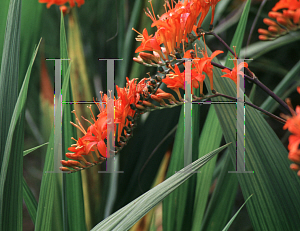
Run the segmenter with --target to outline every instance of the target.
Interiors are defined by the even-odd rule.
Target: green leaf
[[[118,210],[151,188],[157,174],[157,171],[164,155],[173,141],[173,133],[169,134],[174,128],[178,122],[180,107],[176,107],[171,109],[159,110],[149,113],[145,121],[138,120],[138,126],[134,131],[134,136],[129,141],[120,154],[120,170],[125,172],[118,175],[118,191],[114,207],[114,211]],[[159,133],[156,129],[152,129],[155,127],[159,128]],[[160,119],[162,118],[168,118],[167,121]],[[136,144],[144,144],[141,146]],[[155,151],[153,155],[149,156]],[[161,146],[157,146],[161,143]],[[145,131],[150,131],[146,133]],[[169,135],[169,137],[165,137]]]
[[[21,22],[20,55],[19,84],[19,89],[24,79],[30,60],[33,51],[40,38],[45,36],[41,34],[41,29],[43,24],[41,23],[43,4],[38,3],[38,1],[34,0],[26,0],[22,1],[21,18]],[[40,72],[39,74],[40,67],[41,55],[35,62],[35,67],[32,74],[28,91],[30,93],[27,97],[26,112],[26,116],[25,116],[27,124],[25,129],[30,128],[39,144],[45,143],[44,139],[39,132],[39,126],[33,126],[42,124],[41,118],[41,114],[35,112],[40,111],[40,86]],[[32,117],[31,121],[27,118]],[[45,45],[47,38],[43,43]],[[25,134],[29,133],[25,130]],[[51,29],[47,27],[48,31]],[[27,167],[25,166],[25,172]]]
[[[63,174],[63,187],[65,202],[64,209],[65,215],[68,219],[68,223],[67,223],[69,230],[80,231],[86,230],[85,217],[84,204],[81,175],[81,172],[77,172],[72,174]],[[70,138],[76,136],[77,131],[74,126],[70,124],[70,120],[71,121],[75,122],[75,118],[71,112],[74,110],[73,104],[64,104],[63,125],[63,153],[68,152],[68,148],[74,143]],[[64,23],[64,18],[62,14],[61,18],[60,41],[60,55],[62,59],[69,59],[68,57],[66,37]],[[66,93],[62,95],[63,99],[62,100],[63,102],[67,101],[68,102],[73,101],[72,92],[70,81],[68,77],[67,69],[68,61],[64,60],[62,64],[63,81],[66,78],[68,82],[68,88]],[[62,158],[64,158],[64,153]]]
[[[237,178],[235,174],[229,174],[228,171],[232,171],[234,170],[230,155],[229,151],[227,148],[225,155],[225,162],[222,169],[220,174],[215,188],[209,203],[205,214],[203,220],[201,227],[201,230],[208,231],[221,230],[225,226],[229,219],[232,213],[232,209],[235,201],[238,187],[238,182]]]
[[[252,102],[254,99],[257,87],[258,86],[254,84],[251,89],[251,91],[249,97],[249,98]]]
[[[1,129],[0,138],[0,152],[3,154],[6,143],[7,136],[11,120],[15,106],[18,96],[19,61],[20,33],[20,24],[21,4],[21,0],[11,0],[10,2],[8,15],[6,25],[5,36],[4,40],[2,57],[0,79],[0,107],[2,108],[2,112],[0,114],[0,125]],[[3,161],[1,156],[0,162]]]
[[[241,210],[247,202],[253,195],[253,194],[248,197],[248,198],[243,204],[240,208],[235,214],[232,218],[224,228],[222,231],[226,231],[228,230],[230,226],[233,222]]]
[[[23,198],[25,202],[27,209],[32,220],[35,225],[37,211],[37,207],[38,205],[36,200],[34,196],[26,182],[23,176],[23,182],[22,180],[23,188]]]
[[[9,6],[10,1],[3,1],[0,8],[0,36],[0,59],[2,60],[3,45],[4,45],[5,38],[4,34],[5,36],[6,25],[7,17]],[[1,72],[1,68],[0,66],[0,70]]]
[[[50,135],[49,144],[47,150],[46,155],[41,186],[38,206],[35,230],[38,231],[40,230],[47,231],[62,229],[62,223],[61,225],[63,215],[61,214],[62,208],[62,196],[60,188],[61,182],[61,173],[53,173],[54,159],[54,127],[53,127]],[[66,95],[69,85],[70,69],[70,65],[67,70],[66,77],[63,82],[62,89],[62,95]]]
[[[101,230],[127,230],[131,227],[141,218],[156,205],[193,175],[194,173],[210,160],[219,152],[228,146],[230,144],[226,144],[210,153],[195,161],[170,177],[166,180],[133,201],[104,220],[92,229],[92,231]]]
[[[232,14],[227,18],[221,22],[215,27],[214,32],[219,35],[223,32],[226,31],[228,31],[230,28],[231,27],[237,23],[238,23],[241,17],[243,9],[244,4],[245,6],[245,1],[236,11],[232,12]],[[209,39],[213,37],[208,37],[208,40],[211,40]]]
[[[25,156],[30,153],[41,147],[44,147],[42,146],[46,145],[50,143],[48,142],[43,144],[30,149],[26,150],[23,152],[23,156]]]
[[[297,209],[300,205],[299,191],[300,181],[296,175],[289,168],[289,162],[287,156],[287,151],[282,144],[274,132],[258,112],[250,107],[246,106],[245,109],[245,155],[246,171],[253,171],[254,173],[237,174],[238,179],[245,199],[252,194],[254,194],[252,200],[247,203],[247,209],[254,228],[256,230],[298,230],[300,223],[299,217],[300,211]],[[217,104],[215,107],[222,129],[226,142],[236,142],[236,105]],[[214,85],[216,90],[224,94],[232,96],[236,95],[236,85],[229,79],[220,77],[222,74],[219,69],[215,69],[214,74]],[[235,163],[236,154],[235,147],[231,146],[229,149],[234,163]],[[245,96],[245,101],[251,101]],[[222,100],[222,98],[217,98],[214,100]]]
[[[135,1],[133,9],[131,15],[127,31],[126,30],[125,38],[121,39],[121,38],[120,34],[119,37],[120,37],[118,41],[119,47],[119,57],[124,59],[121,61],[117,61],[120,62],[120,69],[116,77],[116,84],[120,86],[125,86],[125,80],[126,82],[125,76],[128,76],[130,67],[131,62],[132,64],[132,59],[129,54],[131,54],[134,47],[135,42],[134,38],[136,33],[132,31],[132,28],[137,28],[137,26],[140,20],[142,11],[142,5],[143,7],[145,1],[141,0],[139,1]],[[120,9],[123,13],[124,9],[124,5],[122,9],[120,5]]]
[[[192,208],[194,204],[195,191],[196,177],[192,177],[192,178],[171,194],[163,202],[163,226],[165,230],[175,230],[190,229],[192,224],[193,213]],[[184,148],[185,122],[184,105],[181,110],[179,121],[170,162],[167,174],[167,178],[168,177],[172,176],[175,172],[184,167]],[[200,105],[196,104],[192,104],[192,143],[192,158],[195,159],[198,157],[199,135],[200,119]],[[199,90],[197,90],[196,95],[199,95]]]
[[[20,20],[20,15],[21,1],[15,1],[11,0],[9,9],[2,60],[1,67],[0,85],[1,95],[6,97],[1,97],[0,105],[5,114],[1,113],[0,119],[2,123],[8,123],[4,125],[1,123],[1,151],[3,154],[0,183],[0,208],[1,212],[0,221],[4,230],[22,230],[22,188],[21,184],[22,178],[22,162],[23,158],[22,154],[23,136],[23,127],[24,115],[23,110],[27,97],[27,93],[31,70],[38,48],[34,52],[30,63],[21,89],[18,98],[16,99],[18,92],[18,82],[19,52]],[[9,193],[8,198],[4,198],[4,189],[6,179],[8,183]],[[20,127],[16,130],[15,137],[14,135],[15,129],[18,122]],[[19,145],[12,145],[13,141],[14,136],[14,142],[18,142]],[[10,203],[7,209],[6,207],[6,203]],[[9,161],[12,152],[12,161]],[[5,218],[5,223],[1,220]]]
[[[207,203],[209,194],[209,190],[212,182],[212,178],[215,167],[217,157],[216,155],[213,159],[202,168],[201,173],[197,174],[197,181],[195,198],[193,214],[193,223],[192,230],[199,231],[201,226],[202,220]],[[222,137],[222,132],[221,127],[218,121],[218,119],[213,106],[210,107],[204,126],[203,130],[202,130],[199,142],[199,158],[205,155],[205,153],[209,152],[215,149],[220,146],[221,141]]]
[[[42,24],[41,21],[42,12],[43,4],[38,4],[36,0],[27,0],[22,2],[21,26],[21,36],[20,45],[21,49],[20,58],[20,77],[22,82],[26,72],[26,68],[28,65],[28,60],[30,60],[31,53],[34,48],[34,46],[38,41],[40,39],[41,33],[40,34]],[[33,97],[33,94],[29,94]],[[36,109],[36,105],[35,106]]]
[[[54,193],[55,186],[54,181],[55,174],[53,173],[48,173],[49,171],[53,171],[53,158],[54,154],[53,150],[54,142],[54,129],[52,129],[47,150],[42,180],[40,191],[39,200],[37,211],[36,219],[35,228],[36,231],[42,230],[49,231],[53,230],[51,226],[51,221],[53,213],[52,212],[53,209]]]
[[[286,91],[293,91],[296,89],[297,85],[298,84],[294,84],[295,81],[299,80],[300,66],[300,62],[299,60],[296,64],[288,73],[277,86],[274,90],[273,92],[280,97],[284,99],[289,94],[286,94]],[[274,112],[279,105],[270,95],[263,103],[260,107],[272,113]]]
[[[250,45],[246,48],[243,48],[240,53],[241,57],[243,57],[246,55],[250,58],[255,59],[267,53],[268,52],[273,50],[290,43],[300,40],[300,32],[292,32],[289,34],[281,37],[273,41],[261,41],[254,43]]]
[[[236,30],[233,38],[231,42],[230,47],[232,50],[233,46],[236,46],[236,53],[238,57],[241,49],[241,48],[247,23],[248,16],[251,4],[251,0],[248,0],[246,4],[240,19]],[[233,61],[229,59],[231,59],[230,55],[233,56],[228,50],[227,58],[226,59],[225,66],[230,68],[234,67]]]

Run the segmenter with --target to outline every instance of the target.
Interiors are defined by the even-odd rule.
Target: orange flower
[[[280,0],[273,8],[271,12],[269,12],[268,16],[276,21],[271,20],[267,18],[264,19],[264,23],[268,26],[268,30],[262,29],[257,30],[260,34],[259,39],[262,40],[273,40],[288,33],[292,31],[296,30],[300,28],[300,1],[296,0]],[[283,9],[282,13],[276,11]]]
[[[221,0],[200,0],[201,8],[202,6],[201,12],[201,16],[199,20],[197,28],[198,27],[200,27],[208,12],[211,6],[212,10],[212,15],[210,24],[212,25],[213,24],[215,9],[216,4]]]
[[[85,3],[85,1],[83,0],[39,0],[40,3],[47,3],[47,8],[51,7],[50,6],[54,4],[59,5],[63,5],[67,3],[68,2],[70,6],[70,7],[74,7],[75,6],[75,2],[76,2],[78,7],[79,7]]]
[[[133,120],[138,112],[141,114],[146,107],[155,107],[152,103],[145,101],[146,96],[150,100],[149,94],[152,87],[157,84],[156,80],[148,78],[149,79],[144,78],[138,84],[136,79],[130,80],[127,77],[127,82],[126,87],[122,88],[116,86],[118,97],[116,98],[109,97],[101,92],[101,97],[102,103],[97,105],[100,113],[95,117],[90,107],[92,122],[86,119],[83,119],[91,124],[86,131],[82,125],[75,111],[73,111],[76,117],[76,124],[72,122],[70,123],[80,130],[84,135],[77,140],[73,138],[71,138],[77,142],[67,149],[71,152],[66,153],[66,157],[72,160],[60,162],[66,167],[61,167],[61,171],[77,171],[92,166],[91,161],[95,164],[102,163],[105,159],[109,157],[109,152],[112,150],[107,150],[107,133],[109,123],[114,123],[114,132],[116,140],[119,146],[123,147],[125,143],[119,142],[127,139],[127,137],[131,135],[131,129],[133,126]],[[170,94],[166,93],[159,88],[153,95],[155,99],[159,99],[163,101],[165,99],[169,100],[171,103],[176,102],[175,98]],[[107,104],[112,101],[114,105],[114,116],[113,121],[109,121],[107,114]]]
[[[74,169],[85,168],[91,165],[90,160],[95,164],[103,162],[108,155],[106,143],[107,137],[107,124],[113,122],[114,124],[114,133],[119,143],[124,127],[130,125],[131,127],[131,123],[128,119],[127,116],[133,117],[135,112],[129,105],[136,102],[137,93],[135,80],[129,81],[127,77],[127,87],[123,88],[116,87],[118,95],[118,99],[114,99],[107,97],[107,95],[101,96],[102,104],[97,104],[98,108],[100,112],[96,119],[90,107],[93,123],[87,120],[91,124],[86,131],[80,122],[74,110],[73,112],[76,117],[77,124],[71,123],[73,125],[81,131],[85,135],[77,140],[73,139],[77,142],[69,148],[70,153],[66,153],[66,157],[84,163],[83,167],[79,164],[75,164],[75,162],[66,161],[62,161],[62,164],[67,167],[71,167]],[[115,113],[113,121],[108,121],[107,108],[103,105],[109,103],[109,101],[113,101],[115,108]],[[65,170],[72,171],[74,170],[63,167],[60,169]],[[118,130],[118,134],[116,134],[117,127],[116,124],[119,124]],[[126,131],[123,132],[126,136]]]
[[[185,89],[185,71],[181,73],[177,65],[176,64],[173,71],[172,71],[168,74],[166,76],[162,81],[163,82],[167,85],[167,87],[175,91],[179,98],[180,101],[182,98],[180,93],[179,88],[184,89]],[[191,75],[191,87],[198,88],[199,86],[198,82],[192,72]],[[192,89],[191,89],[192,91],[194,90]]]
[[[197,19],[200,14],[202,14],[198,23],[199,28],[208,12],[210,7],[212,7],[212,17],[211,24],[213,21],[215,5],[221,0],[211,0],[207,1],[203,0],[177,1],[179,2],[177,3],[173,0],[169,1],[165,1],[165,13],[158,18],[155,15],[152,4],[151,0],[150,1],[152,12],[147,8],[146,14],[153,22],[151,27],[157,27],[157,31],[152,39],[148,34],[140,34],[137,40],[142,42],[141,46],[135,52],[146,51],[144,50],[152,51],[154,50],[158,52],[159,47],[155,44],[164,44],[166,51],[166,57],[161,57],[165,60],[168,59],[168,55],[175,54],[177,49],[179,49],[182,42],[188,42],[187,34],[191,33],[195,24],[197,24]],[[141,60],[136,59],[137,62]],[[153,41],[154,37],[156,41]]]
[[[215,51],[211,54],[210,58],[207,53],[206,45],[205,44],[205,49],[201,51],[201,52],[203,56],[202,58],[199,58],[197,54],[196,45],[195,48],[196,52],[193,51],[195,50],[189,50],[185,52],[184,57],[185,58],[192,58],[192,76],[194,76],[196,80],[198,80],[200,84],[200,94],[204,93],[203,92],[203,82],[205,78],[205,75],[203,75],[203,72],[206,73],[210,80],[211,91],[212,89],[213,91],[213,67],[211,63],[212,59],[224,52],[220,50]],[[191,55],[191,52],[195,53],[196,58]]]
[[[231,71],[228,69],[224,69],[221,71],[227,73],[221,76],[222,77],[226,77],[232,79],[235,83],[236,85],[237,83],[237,75],[241,75],[245,74],[240,70],[243,69],[245,66],[247,69],[248,65],[248,64],[244,62],[241,62],[237,67],[237,62],[238,61],[234,60],[234,67]]]
[[[158,37],[157,33],[155,33],[155,36],[151,35],[149,36],[146,28],[145,27],[142,34],[137,31],[133,28],[131,29],[138,33],[138,35],[136,39],[136,41],[141,41],[141,45],[135,50],[135,54],[136,53],[143,51],[155,51],[159,54],[162,59],[166,59],[165,58],[162,53],[160,45],[161,43]]]
[[[276,4],[272,9],[272,11],[278,11],[280,9],[286,9],[295,10],[299,8],[300,8],[300,1],[298,0],[280,0],[280,1],[276,3]]]
[[[284,125],[283,129],[288,129],[291,134],[289,138],[289,143],[288,147],[289,153],[288,157],[291,161],[295,163],[296,164],[291,164],[290,168],[295,171],[298,171],[298,175],[300,178],[300,106],[296,106],[296,111],[294,111],[291,104],[289,100],[287,98],[287,102],[290,108],[292,115],[293,116],[280,115],[287,120],[285,125]],[[300,87],[298,87],[297,90],[300,95]]]

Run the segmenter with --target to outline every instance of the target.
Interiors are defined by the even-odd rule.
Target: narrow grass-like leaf
[[[3,47],[5,39],[5,33],[7,17],[9,5],[10,2],[8,1],[3,1],[0,10],[0,42],[0,60],[2,60],[2,55]],[[1,72],[1,68],[0,66],[0,70]]]
[[[201,226],[202,220],[207,203],[209,191],[211,185],[213,172],[215,168],[215,165],[217,157],[216,155],[213,159],[202,168],[201,173],[197,174],[197,182],[195,198],[193,214],[193,223],[192,230],[199,231]],[[212,105],[210,108],[200,137],[199,144],[199,158],[205,155],[205,153],[209,152],[215,149],[220,146],[221,141],[222,137],[222,132],[221,127],[218,121],[218,118]]]
[[[25,156],[30,153],[41,147],[45,146],[46,145],[50,143],[48,142],[46,143],[45,143],[41,145],[35,147],[24,151],[23,154],[23,156]]]
[[[2,108],[0,115],[0,125],[1,129],[0,138],[0,152],[3,153],[10,124],[10,122],[18,96],[19,63],[20,41],[20,26],[21,4],[21,0],[11,0],[10,2],[8,15],[7,16],[6,27],[4,40],[1,66],[0,81],[0,108]]]
[[[299,217],[300,213],[298,208],[300,205],[299,193],[300,181],[295,174],[289,168],[289,162],[287,158],[287,151],[282,144],[274,132],[258,112],[251,107],[245,106],[245,135],[245,155],[246,171],[253,171],[253,173],[237,174],[238,179],[245,199],[252,194],[254,194],[253,198],[247,204],[247,209],[254,228],[256,230],[298,230],[300,223]],[[220,104],[215,106],[216,111],[222,128],[223,133],[227,142],[236,142],[236,105],[231,105]],[[218,68],[214,72],[214,86],[217,91],[227,95],[236,96],[236,85],[229,79],[221,78],[222,73]],[[233,161],[235,163],[236,154],[235,147],[230,148]],[[246,96],[244,101],[250,101]],[[217,98],[214,100],[222,100]]]
[[[7,178],[8,174],[8,169],[11,152],[13,150],[12,145],[13,141],[13,137],[18,120],[24,108],[25,103],[27,98],[27,93],[30,77],[32,66],[36,56],[38,50],[39,44],[33,54],[26,75],[21,89],[16,103],[14,109],[10,123],[4,150],[1,169],[0,182],[0,199],[1,219],[3,218],[2,216],[4,213],[3,209],[4,189],[5,182]],[[17,216],[18,222],[22,221],[22,216],[20,219],[20,212],[14,211],[16,213],[14,218],[12,214],[10,217],[6,218],[11,220],[6,220],[5,224],[9,225],[13,225],[14,220]],[[22,198],[22,189],[18,192],[14,192],[15,194],[11,196],[17,196]],[[14,227],[7,226],[15,230],[21,229],[20,224],[16,224],[18,225]],[[22,199],[18,199],[14,198],[16,202],[22,203]],[[17,178],[15,180],[18,184],[19,177],[15,176]],[[2,70],[1,77],[3,73],[10,73]],[[4,225],[4,223],[0,219],[0,224]],[[20,188],[21,186],[21,182],[22,178],[20,176]],[[17,164],[17,159],[13,159]],[[18,138],[22,141],[21,137]],[[21,171],[21,167],[20,167],[19,171]],[[22,159],[24,157],[21,155]],[[8,214],[7,212],[6,210],[6,214]],[[18,11],[15,12],[19,13]],[[21,164],[22,167],[22,161]],[[17,4],[19,3],[14,3]],[[18,61],[17,64],[18,66]],[[17,78],[18,80],[18,75]]]
[[[282,98],[284,98],[285,92],[289,89],[295,90],[297,86],[297,85],[294,84],[295,81],[299,80],[300,74],[300,62],[299,60],[296,64],[288,73],[277,86],[274,90],[273,92],[277,95]],[[279,105],[270,95],[263,103],[260,107],[272,113],[274,112]]]
[[[9,10],[3,14],[5,18],[7,14],[5,33],[1,34],[1,40],[4,39],[1,65],[0,82],[0,106],[1,110],[0,117],[0,126],[1,130],[0,137],[0,164],[1,168],[0,191],[0,230],[22,230],[22,175],[23,159],[22,155],[24,140],[24,111],[20,110],[18,116],[12,119],[15,114],[18,96],[19,86],[18,82],[19,78],[20,56],[20,34],[21,0],[10,0],[3,4],[3,11],[7,10],[6,5],[9,1]],[[26,101],[27,97],[27,89],[26,91],[26,95],[22,96]],[[17,125],[18,129],[14,129]],[[11,144],[15,141],[14,145]]]
[[[161,201],[189,178],[199,169],[210,160],[219,152],[228,146],[230,144],[227,144],[211,152],[187,166],[157,186],[147,192],[130,203],[107,218],[92,229],[92,231],[101,230],[128,230],[132,226],[149,211],[157,204]]]
[[[250,45],[246,48],[243,48],[240,53],[241,58],[242,56],[243,58],[246,52],[248,58],[256,59],[261,56],[267,53],[268,52],[273,50],[290,43],[300,40],[300,32],[293,32],[289,34],[277,39],[273,41],[261,41],[254,43]]]
[[[64,210],[65,214],[68,219],[68,223],[67,226],[69,230],[75,230],[82,231],[86,230],[85,219],[84,204],[82,186],[81,176],[81,172],[77,172],[72,174],[63,174],[64,183],[63,184],[65,209]],[[76,137],[76,129],[70,123],[70,121],[75,121],[73,114],[70,112],[74,110],[73,104],[64,104],[63,125],[63,153],[68,152],[68,148],[73,144],[71,137]],[[60,50],[62,59],[68,59],[67,45],[66,38],[64,23],[64,18],[62,14],[61,19],[60,42]],[[67,73],[67,69],[63,69],[63,79],[68,79],[68,87],[67,91],[62,97],[64,102],[69,102],[73,101],[71,84],[68,78],[69,73]],[[63,63],[62,68],[66,68],[68,61],[62,61]],[[75,31],[75,35],[77,32],[77,39],[79,39],[79,32]],[[78,29],[75,24],[75,30],[79,30]]]
[[[163,202],[163,226],[165,230],[182,230],[191,229],[192,224],[193,214],[192,208],[194,204],[195,190],[196,177],[192,177],[192,178],[171,194]],[[187,155],[184,150],[185,122],[184,105],[181,109],[181,112],[176,133],[170,164],[168,169],[167,176],[168,177],[172,176],[175,172],[184,167],[184,155]],[[196,104],[192,104],[192,122],[191,120],[192,127],[192,158],[195,159],[198,157],[199,135],[199,131],[200,105]],[[200,93],[197,89],[196,95]]]
[[[30,216],[34,224],[35,224],[37,211],[37,207],[38,205],[36,200],[34,196],[26,182],[24,178],[23,179],[22,183],[23,187],[23,198]]]
[[[236,194],[238,187],[238,182],[237,178],[235,174],[229,174],[228,171],[232,171],[234,170],[231,158],[229,154],[229,148],[227,149],[225,154],[228,154],[225,158],[225,162],[222,169],[220,174],[217,180],[217,183],[209,203],[205,214],[203,220],[200,230],[207,231],[221,230],[226,224],[230,218],[232,211],[233,206],[236,198]]]
[[[227,231],[237,216],[241,210],[247,202],[253,195],[253,194],[248,197],[248,198],[243,204],[240,208],[235,214],[224,228],[222,231]]]
[[[20,78],[24,77],[26,72],[26,68],[30,59],[31,54],[35,44],[36,44],[39,39],[41,35],[40,31],[42,26],[41,19],[42,14],[43,4],[37,4],[36,0],[27,0],[22,3],[21,26],[21,38],[20,45],[21,49],[20,58]],[[32,93],[30,97],[35,97]]]
[[[230,45],[230,47],[232,50],[234,45],[236,48],[236,53],[238,57],[241,49],[242,43],[243,40],[246,27],[248,16],[251,4],[251,0],[248,0],[246,4],[240,19],[236,30],[233,38]],[[234,65],[232,60],[229,60],[232,58],[229,56],[233,56],[228,50],[227,58],[225,64],[226,67],[232,68]]]
[[[125,80],[124,76],[127,76],[129,71],[129,66],[132,61],[132,57],[127,57],[123,56],[125,53],[127,55],[132,53],[132,50],[134,45],[135,39],[134,41],[135,34],[132,30],[132,28],[137,28],[141,15],[142,11],[142,5],[143,7],[145,1],[141,0],[139,1],[135,1],[133,10],[132,11],[128,27],[128,29],[125,35],[125,40],[119,40],[120,46],[123,48],[119,58],[123,58],[123,59],[120,64],[120,71],[119,69],[118,74],[116,77],[116,83],[120,86],[125,86]]]
[[[231,169],[230,161],[227,156],[227,160],[222,171],[217,187],[219,188],[214,191],[213,199],[210,202],[208,211],[205,215],[203,220],[203,224],[201,224],[201,230],[220,230],[224,225],[227,221],[227,217],[231,214],[231,210],[235,196],[237,186],[237,182],[235,176],[225,176],[227,170]],[[242,14],[234,36],[230,46],[232,49],[232,46],[236,46],[236,52],[238,55],[241,48],[245,30],[251,1],[248,0],[246,4]],[[233,67],[233,63],[231,59],[230,61],[231,54],[228,50],[225,66],[229,67]],[[227,181],[228,185],[221,184]],[[220,194],[220,188],[224,194]],[[221,210],[224,214],[218,214]],[[203,42],[201,45],[198,43],[199,45],[203,47]],[[224,114],[223,118],[228,115]],[[231,141],[235,143],[234,139]],[[225,132],[222,127],[223,133]],[[232,187],[228,187],[229,184]],[[223,189],[226,187],[226,190]],[[215,83],[215,77],[214,80]]]
[[[54,143],[54,128],[53,128],[50,135],[49,144],[47,149],[45,162],[44,167],[42,180],[37,211],[36,221],[35,226],[35,231],[39,231],[43,230],[45,231],[49,231],[53,230],[51,226],[51,222],[53,213],[52,212],[53,209],[54,193],[55,186],[54,181],[55,177],[55,173],[48,173],[49,171],[53,171],[53,159],[54,153],[53,149]]]
[[[124,171],[124,173],[118,175],[118,188],[117,199],[115,202],[114,211],[118,210],[151,188],[161,161],[164,155],[173,141],[173,137],[176,132],[171,132],[178,122],[180,107],[170,109],[158,110],[150,113],[145,121],[138,121],[138,125],[134,131],[134,135],[122,151],[120,155],[120,170]],[[156,129],[152,129],[155,127],[159,128],[159,133]],[[160,118],[168,118],[168,120],[163,120]],[[136,145],[142,143],[142,146]],[[146,133],[145,131],[150,131]]]
[[[256,91],[257,85],[253,85],[251,89],[251,91],[249,97],[250,101],[253,101],[254,100]]]
[[[58,187],[56,174],[61,174],[59,173],[52,173],[54,164],[54,127],[53,127],[50,135],[49,144],[47,149],[45,162],[41,186],[38,206],[36,222],[35,229],[37,231],[43,230],[44,231],[52,231],[52,221],[54,208],[54,204],[55,200],[60,201],[61,197],[55,199],[56,192]],[[66,95],[68,87],[69,81],[70,67],[69,67],[66,74],[66,77],[63,82],[62,91],[62,95]],[[54,214],[57,216],[59,214]]]
[[[236,174],[237,176],[245,199],[254,194],[252,198],[247,204],[247,210],[253,225],[254,230],[298,230],[300,225],[300,213],[299,209],[300,204],[300,200],[298,196],[300,188],[300,179],[289,168],[289,162],[287,158],[287,151],[282,144],[274,132],[258,112],[253,108],[246,106],[245,109],[245,169],[247,171],[253,171],[253,173]],[[236,142],[236,118],[237,114],[236,105],[217,104],[215,107],[222,129],[226,142]],[[214,86],[217,91],[230,96],[236,96],[236,85],[229,79],[219,77],[223,74],[217,68],[214,72]],[[232,146],[229,148],[233,163],[236,163],[236,147]],[[243,34],[238,35],[242,41]],[[246,96],[244,101],[250,101]],[[208,82],[205,83],[209,87]],[[222,100],[217,98],[214,100]],[[212,52],[208,51],[209,55]]]

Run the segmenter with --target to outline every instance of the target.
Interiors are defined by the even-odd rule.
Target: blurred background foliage
[[[73,8],[70,15],[64,16],[67,35],[68,53],[71,60],[71,82],[74,101],[91,101],[95,98],[100,98],[99,91],[106,92],[106,62],[97,59],[124,59],[120,61],[115,61],[115,83],[121,87],[125,86],[125,77],[134,78],[142,78],[156,73],[156,69],[143,66],[132,61],[132,57],[137,56],[134,52],[138,44],[134,39],[137,34],[131,30],[132,26],[140,32],[146,27],[150,35],[155,30],[150,27],[151,21],[144,13],[144,9],[149,6],[148,0],[114,0],[108,1],[86,0],[85,4],[78,8]],[[180,113],[180,107],[144,114],[140,118],[133,137],[117,158],[119,169],[124,174],[97,174],[98,170],[105,170],[105,164],[82,171],[82,179],[86,225],[89,230],[110,214],[127,204],[165,178],[169,163]],[[60,14],[59,7],[53,4],[48,10],[45,4],[41,4],[36,0],[23,0],[21,14],[19,89],[23,80],[35,46],[42,37],[42,42],[32,70],[25,113],[24,151],[49,141],[53,121],[53,103],[54,69],[53,61],[45,61],[46,58],[60,58]],[[299,65],[300,53],[299,32],[288,35],[296,40],[261,54],[254,49],[259,46],[257,29],[266,27],[262,21],[274,5],[274,1],[267,1],[258,17],[257,24],[253,25],[261,0],[252,1],[242,47],[246,58],[255,58],[249,62],[249,67],[263,83],[271,89],[275,88],[295,65]],[[222,0],[217,10],[215,30],[229,45],[232,39],[242,12],[246,2],[239,0]],[[47,147],[41,147],[23,158],[23,175],[34,197],[38,201]],[[162,230],[162,208],[161,204],[132,228],[132,230]],[[299,68],[281,92],[283,98],[290,97],[294,106],[300,103],[300,99],[294,90],[300,85]],[[229,230],[253,230],[247,211],[243,208]],[[9,0],[2,0],[0,10],[0,58],[2,53]],[[216,160],[216,166],[213,171],[208,197],[210,199],[218,181],[218,177],[225,162],[223,151]],[[240,188],[235,183],[231,186],[237,189],[232,198],[233,202],[228,211],[228,218],[232,216],[245,201]],[[252,102],[261,106],[268,96],[258,88],[254,89],[250,83],[246,82],[246,93],[248,97],[252,88]],[[283,125],[269,118],[265,118],[286,147],[289,134],[281,129]],[[201,106],[201,111],[197,125],[200,133],[195,135],[198,139],[203,127],[210,106]],[[34,226],[24,203],[23,208],[23,230],[34,230]],[[226,49],[216,38],[206,36],[206,43],[211,50]],[[154,11],[160,16],[164,11],[163,0],[153,0]],[[89,114],[82,105],[74,105],[79,114],[89,118]],[[204,22],[203,28],[208,29],[210,15]],[[281,111],[279,107],[274,108],[274,114],[279,115]],[[226,51],[218,58],[225,61]],[[249,39],[249,32],[253,26],[255,30]],[[192,214],[180,214],[188,219]],[[266,50],[269,42],[265,42],[265,48],[259,51]],[[219,140],[223,145],[224,141],[220,136]],[[94,110],[97,114],[96,106]]]

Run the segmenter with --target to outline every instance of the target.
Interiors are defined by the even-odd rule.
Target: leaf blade
[[[101,230],[109,230],[116,229],[127,230],[157,204],[180,185],[186,181],[190,177],[200,168],[211,159],[215,155],[219,152],[231,144],[227,144],[211,152],[199,159],[192,163],[163,182],[154,188],[150,190],[124,207],[113,214],[93,228],[92,231]]]

